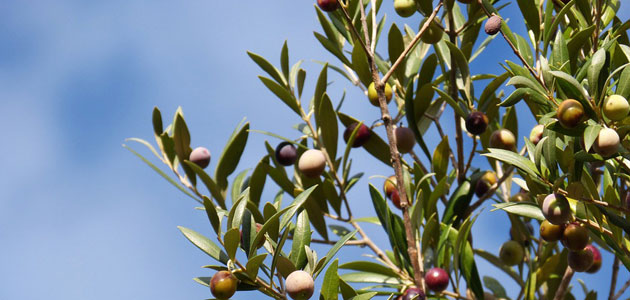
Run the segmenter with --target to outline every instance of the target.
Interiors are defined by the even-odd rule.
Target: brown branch
[[[461,126],[462,125],[460,116],[454,111],[455,127],[455,137],[457,148],[457,164],[456,168],[458,181],[461,185],[465,178],[464,169],[464,157],[463,132]],[[456,76],[457,67],[455,63],[456,60],[455,53],[451,51],[451,69],[449,73],[449,92],[454,101],[457,102],[458,98],[458,92]],[[457,46],[457,35],[455,27],[455,23],[452,10],[452,7],[447,8],[449,24],[449,34],[450,42],[456,46]]]
[[[613,267],[612,265],[613,270],[612,274],[611,283],[609,294],[609,298],[607,299],[611,300],[615,299],[614,295],[615,295],[616,284],[618,275],[620,260],[615,255],[615,258],[613,262]]]
[[[426,21],[420,29],[420,30],[409,44],[400,55],[387,73],[382,77],[381,83],[383,84],[388,81],[388,80],[403,61],[408,54],[416,45],[420,39],[431,23],[431,22]],[[433,20],[442,6],[442,2],[440,2],[435,8],[432,13],[428,18],[428,20]]]
[[[379,77],[379,73],[374,60],[374,54],[369,52],[366,54],[372,74],[372,78],[378,95],[382,118],[386,128],[390,150],[390,154],[392,159],[396,177],[398,183],[397,186],[401,199],[401,203],[408,247],[407,251],[410,257],[414,272],[414,280],[417,287],[424,292],[424,285],[423,272],[419,265],[418,252],[409,214],[409,201],[406,194],[402,171],[402,165],[400,156],[394,138],[392,118],[388,109],[384,93],[384,85]],[[361,10],[361,20],[366,42],[365,50],[370,49],[370,41],[367,29],[368,28],[363,4],[363,0],[360,0]]]
[[[567,266],[567,268],[560,284],[553,299],[554,300],[560,300],[564,299],[564,295],[565,295],[569,284],[574,274],[574,270],[569,266]]]
[[[630,287],[630,280],[628,280],[621,288],[614,297],[613,300],[616,300],[621,297],[626,290],[627,289]]]
[[[475,135],[473,138],[473,146],[470,153],[468,161],[466,164],[464,171],[464,174],[466,174],[470,168],[471,166],[472,160],[476,151],[476,150],[478,143],[477,138]]]

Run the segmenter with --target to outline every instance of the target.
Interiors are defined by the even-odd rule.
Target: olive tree
[[[582,282],[586,299],[617,299],[627,286],[618,290],[616,280],[621,265],[630,271],[630,198],[628,191],[630,180],[630,103],[630,43],[626,32],[630,25],[617,17],[621,0],[515,0],[523,18],[510,23],[524,22],[526,30],[524,37],[512,31],[500,14],[507,4],[492,0],[393,0],[318,0],[315,11],[322,30],[314,36],[337,61],[325,63],[314,81],[314,94],[303,94],[307,72],[298,62],[291,65],[287,43],[283,45],[277,66],[255,53],[248,53],[264,74],[258,77],[264,86],[288,107],[287,116],[301,121],[296,139],[258,130],[271,137],[258,164],[233,176],[248,140],[250,123],[239,123],[218,159],[213,176],[205,171],[211,159],[207,148],[192,148],[190,134],[180,108],[167,126],[158,108],[154,108],[152,121],[157,147],[144,140],[129,139],[147,145],[157,158],[149,159],[126,146],[168,181],[202,206],[214,233],[211,237],[180,226],[183,236],[211,257],[214,276],[194,279],[209,288],[216,299],[229,299],[236,291],[252,291],[276,299],[370,299],[377,296],[390,299],[422,299],[431,298],[478,299],[509,298],[501,283],[488,274],[478,274],[477,261],[486,260],[517,283],[520,290],[510,294],[518,299],[573,299],[570,285],[574,272],[597,272],[602,264],[602,251],[614,254],[613,273],[600,275],[611,280],[610,295],[598,295]],[[481,207],[488,200],[496,209],[483,213],[509,216],[511,240],[503,244],[497,257],[476,243],[471,231]],[[347,80],[347,86],[364,92],[366,106],[373,105],[380,113],[377,120],[359,120],[342,106],[344,99],[332,99],[327,90],[331,70]],[[502,63],[502,74],[472,74],[469,65],[491,42],[507,44],[513,51],[513,59]],[[383,189],[362,182],[361,168],[374,162],[391,167],[393,176],[385,177]],[[369,189],[374,216],[353,215],[348,194],[353,189]],[[387,29],[381,5],[392,5],[399,16],[422,21],[417,31],[408,25],[394,23]],[[356,245],[371,253],[372,259],[339,262],[334,255]],[[389,239],[377,244],[364,229],[365,222],[379,224]],[[528,135],[518,135],[519,118],[534,118],[538,124]],[[437,129],[440,141],[434,149],[428,148],[425,135],[431,126]],[[352,152],[365,151],[373,157],[373,162],[352,162]],[[327,252],[319,254],[310,247],[314,242],[330,246]],[[314,278],[323,277],[322,288],[315,292]],[[264,188],[276,194],[271,200],[262,198]],[[487,164],[473,165],[473,157],[486,158]],[[151,161],[157,160],[173,173],[169,175]],[[452,132],[444,132],[442,122],[452,122]],[[385,44],[386,53],[378,53],[376,44]]]

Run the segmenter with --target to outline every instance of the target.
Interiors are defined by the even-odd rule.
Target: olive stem
[[[613,271],[612,272],[611,284],[609,294],[609,298],[607,299],[611,300],[615,299],[615,292],[618,274],[619,268],[620,260],[615,256],[612,267]]]
[[[381,84],[383,84],[388,81],[388,80],[399,66],[403,62],[405,58],[409,53],[417,44],[422,36],[426,31],[431,23],[430,21],[426,21],[420,29],[420,30],[413,39],[407,46],[394,63],[387,73],[383,77],[381,80]],[[443,4],[441,1],[440,1],[433,11],[431,15],[426,20],[432,20],[436,16]]]
[[[457,148],[457,163],[454,167],[457,172],[458,183],[462,183],[465,179],[464,166],[464,156],[463,133],[461,119],[461,117],[454,111],[455,127],[455,137]],[[457,102],[458,98],[458,92],[456,74],[457,66],[455,63],[456,59],[455,54],[452,50],[450,54],[451,58],[451,69],[449,72],[449,92],[454,101]],[[450,42],[457,47],[457,34],[455,31],[455,23],[453,15],[453,7],[447,7],[447,11],[449,23],[449,34]]]
[[[613,299],[614,300],[616,300],[622,296],[626,289],[628,289],[630,286],[630,280],[628,280],[620,289],[616,294]]]
[[[419,265],[418,255],[418,250],[416,246],[415,235],[412,228],[409,210],[410,203],[407,198],[402,171],[401,158],[395,140],[393,129],[392,119],[388,109],[385,97],[383,81],[380,80],[379,73],[374,60],[374,53],[367,53],[368,61],[372,74],[372,78],[377,92],[382,118],[386,128],[392,161],[397,181],[397,187],[401,200],[400,200],[403,213],[405,232],[407,238],[408,252],[414,272],[414,281],[419,290],[424,292],[424,275]],[[369,49],[370,42],[367,30],[367,24],[363,2],[363,0],[359,0],[360,5],[361,19],[366,42],[369,46],[364,49]],[[363,231],[358,227],[359,231]]]
[[[564,295],[565,295],[569,284],[574,274],[574,270],[569,266],[567,266],[567,268],[564,274],[561,282],[559,286],[553,299],[554,300],[559,300],[564,299]]]

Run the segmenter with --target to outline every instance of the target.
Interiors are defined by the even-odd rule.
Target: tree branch
[[[560,300],[564,299],[564,295],[565,295],[569,284],[574,274],[574,270],[569,266],[567,266],[567,268],[560,284],[553,299],[554,300]]]

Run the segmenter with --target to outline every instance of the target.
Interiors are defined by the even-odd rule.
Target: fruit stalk
[[[372,78],[375,83],[381,110],[381,113],[386,129],[391,156],[396,177],[398,183],[397,186],[401,199],[401,203],[408,247],[407,251],[410,257],[414,272],[414,282],[421,292],[424,292],[424,273],[422,267],[419,262],[415,236],[412,227],[409,212],[409,203],[406,192],[404,188],[404,183],[402,171],[402,166],[399,152],[396,145],[392,120],[388,110],[387,103],[384,91],[384,83],[380,80],[378,71],[374,59],[374,53],[366,53],[369,65],[372,72]],[[360,0],[361,24],[366,29],[368,28],[363,4],[363,0]],[[367,30],[364,30],[365,40],[367,44],[366,50],[370,48],[370,40]]]

